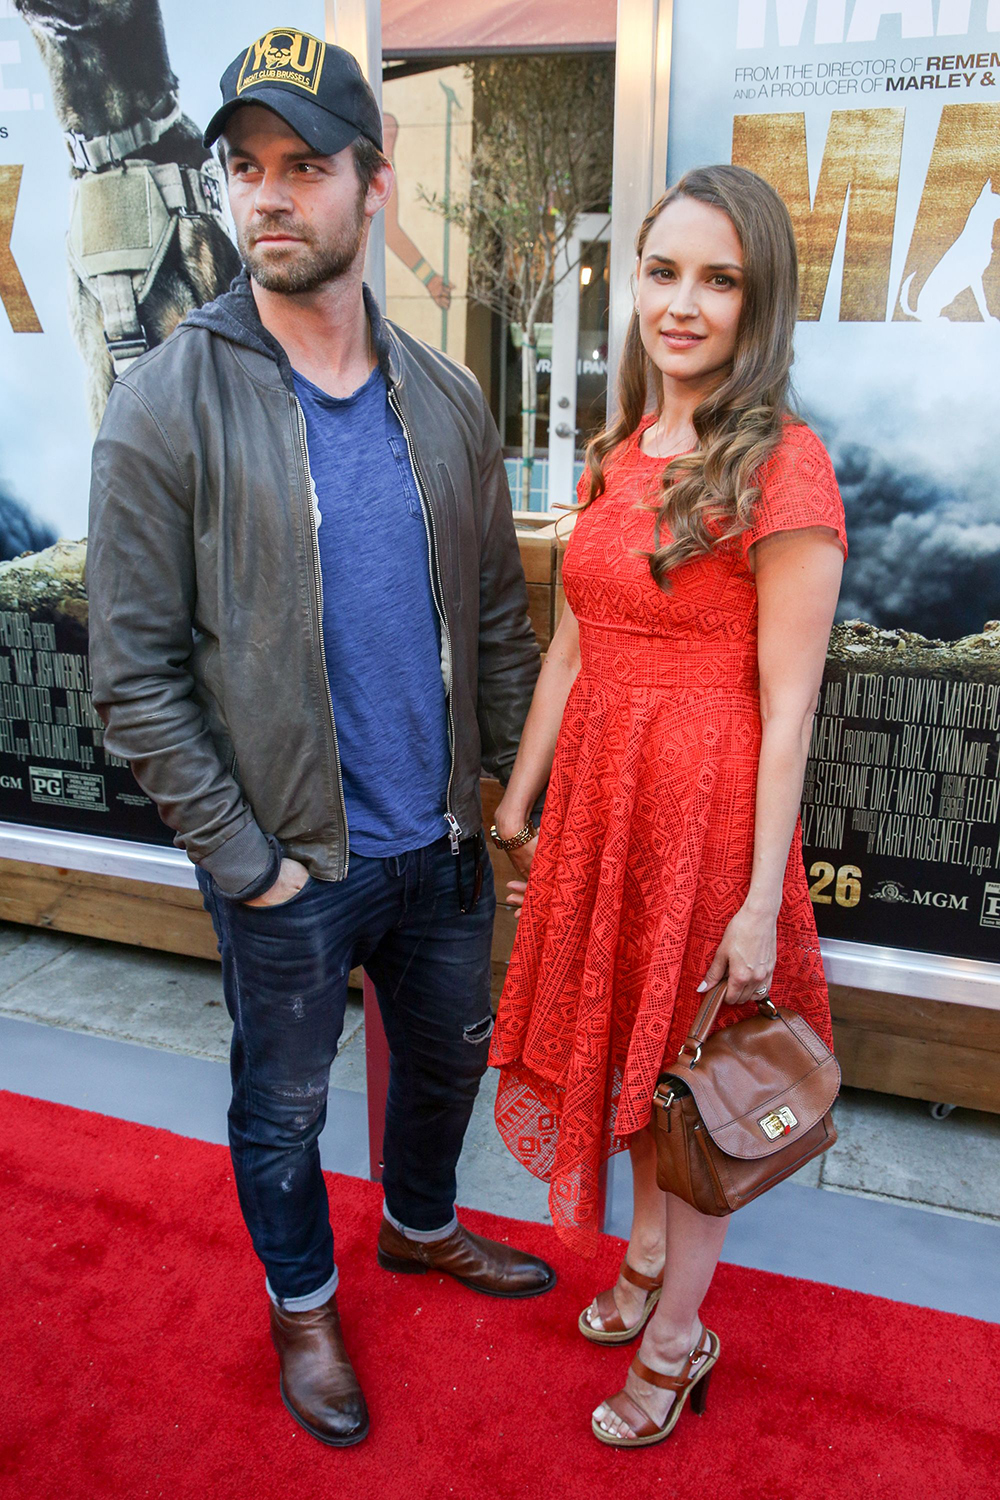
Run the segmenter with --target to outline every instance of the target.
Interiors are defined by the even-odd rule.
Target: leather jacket
[[[262,326],[245,272],[225,295],[196,312],[114,383],[94,450],[87,571],[93,692],[109,751],[125,758],[181,846],[231,899],[249,899],[272,884],[282,852],[300,861],[319,879],[340,880],[348,871],[348,837],[336,733],[323,648],[322,585],[304,419],[285,352]],[[472,373],[383,319],[365,288],[374,346],[393,405],[406,433],[427,527],[432,590],[439,617],[451,758],[443,832],[466,838],[481,828],[480,768],[507,781],[539,668],[498,433]]]

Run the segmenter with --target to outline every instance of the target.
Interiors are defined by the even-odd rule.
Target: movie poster
[[[261,0],[199,8],[185,0],[0,0],[0,819],[155,842],[172,837],[124,763],[104,750],[101,724],[91,706],[84,569],[91,445],[115,372],[167,336],[188,311],[225,290],[238,267],[221,175],[199,138],[219,102],[218,77],[241,48],[254,41],[265,64],[309,68],[325,31],[324,0],[288,0],[274,29],[274,6]],[[426,201],[466,191],[472,127],[471,79],[466,68],[452,67],[394,81],[386,90],[385,147],[397,170],[397,186],[386,212],[389,315],[458,359],[464,357],[467,247],[464,236]]]
[[[91,445],[113,378],[137,354],[163,340],[188,310],[223,291],[238,268],[219,170],[200,142],[204,125],[219,104],[219,76],[239,50],[274,24],[273,6],[257,0],[234,6],[200,7],[187,0],[0,0],[0,560],[0,633],[0,819],[153,842],[172,838],[122,760],[104,751],[102,727],[91,705],[84,564]],[[323,36],[323,0],[289,0],[281,18],[287,25],[264,42],[279,60],[313,45],[289,27]]]
[[[996,475],[1000,424],[1000,258],[993,252],[1000,215],[1000,6],[993,0],[911,0],[891,6],[873,0],[676,0],[668,177],[697,164],[731,160],[759,172],[781,192],[795,223],[803,276],[795,381],[802,412],[831,451],[846,505],[850,551],[805,787],[803,819],[806,866],[821,936],[996,960],[1000,951],[1000,492]]]

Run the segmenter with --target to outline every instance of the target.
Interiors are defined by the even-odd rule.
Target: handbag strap
[[[703,1046],[709,1035],[721,1008],[728,984],[728,980],[724,979],[710,990],[705,996],[695,1018],[690,1031],[681,1048],[678,1061],[683,1054],[688,1053],[692,1055],[691,1068],[697,1063]],[[757,1000],[759,1011],[771,1015],[775,1014],[773,1005],[765,995]]]
[[[723,980],[706,993],[689,1032],[680,1051],[695,1053],[699,1051],[706,1040],[719,1013],[727,987],[728,980]]]

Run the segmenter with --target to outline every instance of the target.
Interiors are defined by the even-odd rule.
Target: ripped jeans
[[[200,869],[197,876],[219,940],[226,1003],[233,1020],[229,1133],[234,1173],[243,1216],[276,1300],[308,1298],[336,1276],[327,1196],[317,1142],[325,1122],[329,1073],[343,1028],[349,971],[362,964],[375,984],[392,1058],[385,1125],[383,1185],[388,1212],[406,1228],[431,1232],[449,1223],[454,1213],[457,1162],[488,1055],[491,1028],[490,958],[495,899],[491,865],[484,849],[478,854],[483,886],[474,903],[476,840],[464,840],[457,858],[445,838],[423,849],[382,860],[351,855],[348,877],[335,883],[312,879],[288,902],[271,908],[251,907],[222,898]]]

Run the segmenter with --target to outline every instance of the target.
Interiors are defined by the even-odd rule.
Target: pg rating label
[[[81,772],[64,768],[49,768],[29,766],[31,797],[32,802],[100,812],[107,812],[104,778],[100,775]]]
[[[980,921],[980,925],[986,927],[1000,928],[1000,882],[988,881],[985,885]]]

